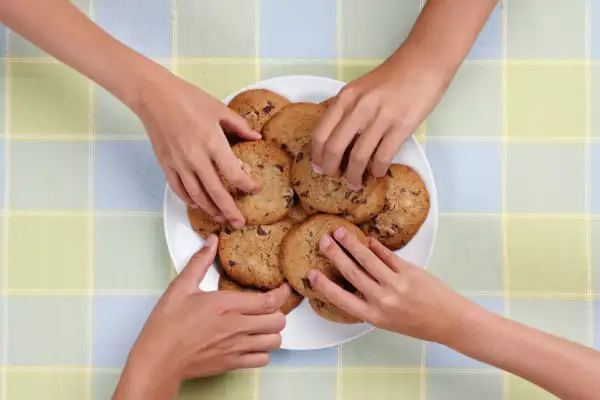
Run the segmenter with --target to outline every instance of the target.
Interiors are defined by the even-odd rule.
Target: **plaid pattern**
[[[504,0],[493,14],[443,101],[415,134],[425,148],[438,182],[441,217],[437,246],[429,271],[491,311],[596,348],[600,348],[600,127],[600,0]],[[0,265],[0,399],[109,399],[129,350],[150,310],[173,275],[162,233],[161,207],[164,181],[139,120],[107,92],[54,60],[12,32],[2,32],[0,151],[1,250]],[[82,11],[119,39],[219,98],[254,81],[287,74],[312,74],[352,81],[379,64],[406,36],[425,1],[412,0],[76,0]],[[337,348],[306,352],[275,351],[269,368],[239,372],[184,385],[180,399],[365,399],[543,399],[550,398],[527,383],[440,346],[379,331]]]

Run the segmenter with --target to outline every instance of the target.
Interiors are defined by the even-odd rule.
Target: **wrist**
[[[468,306],[464,307],[455,319],[455,323],[449,335],[440,343],[464,354],[466,353],[470,354],[474,351],[473,349],[481,344],[481,339],[487,337],[489,331],[494,332],[495,318],[500,318],[479,306],[474,303],[469,302]]]

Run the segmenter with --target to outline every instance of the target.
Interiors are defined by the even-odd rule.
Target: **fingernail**
[[[217,242],[217,236],[211,233],[204,243],[203,248],[211,249]]]
[[[334,237],[339,240],[343,239],[346,235],[347,233],[346,229],[339,227],[341,228],[337,228],[334,233]]]
[[[190,204],[190,206],[192,209],[196,209],[199,207],[195,204]]]
[[[313,163],[312,166],[314,172],[318,174],[322,174],[323,172],[322,168],[316,164]]]
[[[322,251],[326,249],[332,244],[332,239],[327,235],[325,235],[321,237],[319,241],[319,245]]]
[[[356,185],[349,183],[348,182],[347,186],[350,190],[355,191],[359,190],[360,188],[361,190],[361,186],[360,185]]]
[[[307,274],[307,278],[311,281],[313,281],[315,279],[316,275],[316,271],[312,270],[310,270]]]
[[[231,221],[230,221],[232,226],[236,229],[241,229],[244,227],[245,223],[245,221],[241,220],[233,220]]]

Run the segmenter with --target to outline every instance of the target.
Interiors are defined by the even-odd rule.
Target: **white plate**
[[[306,299],[299,307],[287,316],[287,325],[282,334],[282,348],[287,349],[302,350],[323,348],[337,345],[354,339],[373,329],[369,324],[344,325],[329,322],[317,316],[312,310]],[[436,190],[432,173],[424,152],[416,140],[411,137],[404,145],[396,156],[394,162],[410,166],[416,170],[425,181],[431,200],[430,212],[427,219],[417,234],[406,247],[396,253],[414,264],[424,267],[428,264],[434,245],[437,229],[438,211]],[[170,255],[178,274],[183,269],[191,257],[202,245],[202,241],[191,228],[186,213],[186,206],[167,185],[164,202],[164,228]],[[272,79],[254,84],[242,90],[262,88],[271,90],[285,96],[293,102],[303,101],[320,102],[337,94],[344,85],[343,82],[320,77],[306,76],[291,76]],[[205,291],[217,290],[218,272],[213,263],[200,287]],[[234,93],[223,101],[227,104],[237,93]]]

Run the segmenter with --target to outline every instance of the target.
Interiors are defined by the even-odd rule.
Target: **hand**
[[[374,239],[369,239],[369,249],[361,244],[354,235],[350,234],[343,228],[338,228],[334,233],[335,240],[328,236],[322,237],[319,243],[321,250],[336,266],[350,283],[364,294],[364,300],[348,292],[332,282],[319,271],[313,270],[309,272],[308,277],[315,288],[326,296],[328,300],[345,311],[377,327],[425,340],[440,342],[448,340],[454,333],[463,313],[477,306],[453,291],[432,275],[417,267],[401,259]],[[341,244],[360,264],[362,268],[349,258],[337,242]]]
[[[199,285],[215,256],[217,239],[214,234],[207,239],[204,248],[193,257],[187,267],[171,284],[151,314],[131,351],[120,386],[124,398],[142,398],[133,396],[132,391],[141,390],[163,392],[176,390],[182,380],[213,375],[234,369],[262,367],[268,364],[270,351],[279,348],[281,343],[280,333],[285,326],[285,316],[278,310],[289,295],[290,287],[286,285],[266,293],[245,293],[224,291],[204,292],[199,289]]]
[[[245,120],[220,102],[198,88],[165,71],[162,77],[145,86],[139,105],[135,110],[145,126],[160,164],[173,191],[187,204],[201,207],[218,222],[224,222],[226,218],[235,228],[242,228],[245,222],[232,197],[224,185],[222,180],[223,176],[231,186],[249,193],[259,190],[259,185],[243,172],[240,161],[234,156],[223,132],[223,128],[230,132],[234,132],[243,139],[251,140],[260,139],[261,135],[250,128]]]
[[[369,166],[373,176],[380,177],[384,175],[401,145],[407,140],[440,100],[449,82],[445,74],[430,71],[419,63],[418,56],[404,53],[402,47],[397,55],[366,75],[350,83],[344,87],[315,130],[312,137],[314,166],[315,172],[337,177],[346,169],[345,174],[352,189],[358,189],[362,184],[363,175]],[[348,166],[342,165],[342,158],[349,151]]]

